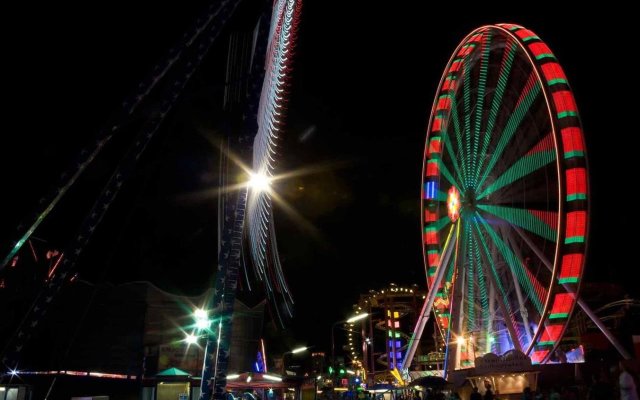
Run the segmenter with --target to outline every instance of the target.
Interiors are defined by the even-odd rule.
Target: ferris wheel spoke
[[[471,79],[471,72],[472,68],[466,66],[466,63],[463,72],[463,100],[464,122],[464,146],[461,150],[465,156],[465,161],[464,166],[466,167],[466,171],[463,182],[465,188],[469,187],[468,180],[472,168],[471,163],[472,156],[471,151],[471,144],[472,140],[471,135]]]
[[[445,149],[448,153],[455,172],[458,177],[462,178],[462,172],[459,165],[456,155],[453,151],[452,142],[451,144],[451,139],[448,132],[446,128],[442,131],[445,147],[444,145]]]
[[[473,230],[469,228],[469,232],[473,239],[473,257],[475,258],[476,266],[476,280],[478,285],[482,314],[483,326],[486,327],[490,322],[490,313],[489,300],[484,269],[478,241],[480,240]]]
[[[480,193],[477,198],[482,199],[487,196],[542,168],[556,160],[556,154],[553,145],[553,139],[550,133],[545,137],[525,155],[518,160],[493,182]]]
[[[520,262],[530,282],[531,282],[535,292],[540,299],[547,299],[548,291],[547,289],[549,282],[544,282],[548,285],[545,286],[534,272],[530,268],[530,263],[524,262],[522,257],[520,257]],[[523,254],[520,246],[515,239],[513,234],[509,231],[504,234],[504,235],[507,240],[516,253]],[[525,243],[530,250],[534,250],[531,246],[536,246],[528,237],[529,240],[524,240]],[[538,258],[544,257],[543,252],[534,252]],[[543,265],[545,260],[540,259]],[[515,227],[511,227],[513,230],[518,229]],[[545,265],[545,272],[547,269]]]
[[[557,213],[551,212],[543,212],[535,210],[524,209],[504,206],[500,206],[485,204],[478,204],[477,207],[481,210],[496,216],[511,224],[525,229],[530,232],[555,243],[557,242]],[[549,221],[556,221],[556,224],[552,226]]]
[[[532,250],[537,257],[545,267],[550,274],[554,273],[553,272],[553,264],[540,248],[520,229],[516,227],[513,227],[517,234],[521,237],[528,247],[528,248]],[[564,286],[568,283],[575,283],[578,279],[575,269],[568,267],[565,271],[561,270],[559,279],[557,278],[558,283]],[[565,275],[563,278],[563,271]]]
[[[474,116],[474,124],[473,147],[471,150],[471,171],[467,177],[466,187],[475,187],[477,177],[478,165],[480,133],[484,111],[485,91],[486,93],[488,69],[490,59],[491,41],[491,32],[483,35],[480,46],[482,54],[478,82],[478,89],[476,97],[476,106]]]
[[[457,149],[457,153],[452,153],[452,159],[458,159],[459,157],[458,163],[461,167],[461,174],[460,178],[463,183],[466,179],[467,173],[467,166],[464,148],[463,143],[463,132],[460,127],[460,122],[457,110],[458,105],[455,96],[452,95],[451,104],[451,120],[454,126],[454,130],[456,137]]]
[[[497,162],[502,158],[502,154],[514,135],[536,99],[541,91],[541,87],[534,73],[531,73],[522,91],[514,109],[505,126],[502,130],[498,143],[481,178],[476,187],[481,188],[486,179],[492,172]]]
[[[553,265],[547,257],[542,251],[542,250],[538,248],[524,232],[516,227],[513,228],[523,240],[550,272],[552,271]]]
[[[530,322],[534,321],[538,327],[540,323],[543,315],[539,314],[531,316],[526,306],[526,300],[523,295],[520,285],[515,274],[510,269],[513,280],[514,286],[519,307],[520,315],[522,320],[523,330],[526,337],[528,346],[532,344],[535,333],[531,330]],[[529,269],[527,265],[522,260],[520,248],[509,233],[506,232],[506,227],[502,227],[500,230],[502,231],[502,235],[510,245],[514,252],[515,253],[520,255],[519,262],[531,283],[538,298],[542,299],[546,299],[547,293],[542,286],[537,278]]]
[[[427,163],[427,176],[429,176],[429,168],[434,168],[438,168],[434,175],[438,172],[442,174],[452,186],[455,186],[458,191],[461,191],[461,187],[459,183],[455,179],[447,167],[442,161],[441,157],[434,156],[432,160]],[[433,167],[431,165],[436,165]]]
[[[531,336],[527,328],[528,322],[528,314],[525,297],[522,292],[518,279],[512,268],[500,268],[496,280],[499,280],[504,288],[508,296],[503,299],[510,305],[510,314],[504,318],[509,320],[513,326],[513,330],[509,332],[513,342],[519,342],[523,349],[527,348],[531,342]],[[498,266],[505,263],[504,260],[496,260]],[[493,243],[495,249],[495,243]]]
[[[431,130],[434,135],[430,140],[427,154],[428,156],[439,155],[443,152],[442,147],[442,141],[444,144],[444,149],[448,154],[457,176],[461,178],[463,176],[458,161],[458,154],[454,149],[452,141],[451,126],[453,127],[453,135],[458,140],[460,133],[459,121],[457,111],[457,103],[455,99],[456,88],[459,82],[458,75],[462,59],[460,59],[448,71],[442,87],[442,93],[438,98],[431,126]]]
[[[535,263],[530,263],[528,257],[526,263],[521,248],[510,233],[509,227],[503,226],[498,228],[501,232],[504,242],[512,251],[516,256],[516,264],[520,266],[526,277],[526,282],[531,284],[525,286],[518,278],[518,271],[511,267],[507,270],[510,274],[513,280],[513,286],[515,297],[518,302],[523,329],[523,334],[526,336],[527,352],[534,344],[533,340],[536,336],[536,327],[539,327],[542,320],[542,313],[536,304],[544,304],[548,296],[548,292],[546,288],[551,285],[550,275],[544,278],[547,274],[543,271],[534,272],[531,268],[532,265],[540,265]],[[543,277],[541,282],[538,275],[542,272]],[[534,304],[528,308],[527,304]]]
[[[469,231],[469,222],[464,219],[463,223],[465,227],[464,232],[464,248],[462,252],[466,259],[461,262],[466,266],[465,270],[466,274],[466,291],[467,309],[466,313],[467,323],[467,330],[470,331],[475,328],[475,287],[474,282],[475,278],[474,273],[475,260],[471,251],[473,238]]]
[[[510,304],[507,300],[509,298],[506,290],[500,278],[496,264],[493,256],[493,252],[489,249],[487,242],[483,239],[484,236],[480,227],[476,219],[472,219],[472,223],[479,238],[481,238],[480,243],[488,265],[488,270],[485,275],[493,288],[498,290],[498,294],[494,298],[503,316],[504,323],[506,326],[512,342],[515,348],[522,351],[522,346],[516,330],[516,322]],[[487,338],[487,340],[491,340],[491,338]]]
[[[467,274],[467,331],[473,331],[482,327],[486,326],[489,321],[489,317],[488,313],[489,307],[486,285],[480,252],[479,250],[478,239],[471,228],[471,222],[465,221],[466,248],[463,251],[467,258],[466,262],[467,266],[466,270]],[[476,315],[476,311],[480,311],[481,315],[481,321],[479,324]]]
[[[502,106],[502,101],[515,57],[517,47],[512,41],[508,41],[502,58],[495,91],[492,100],[487,123],[485,130],[482,147],[479,156],[484,156],[487,152],[499,112]],[[481,169],[484,163],[481,161],[475,171],[474,180],[474,184],[477,184]]]
[[[509,266],[512,272],[516,274],[517,279],[521,287],[525,289],[527,295],[531,300],[536,310],[539,314],[543,314],[544,305],[542,301],[538,296],[534,289],[532,282],[529,280],[527,275],[521,262],[509,247],[500,237],[500,236],[480,214],[476,213],[479,220],[496,246],[503,259]]]
[[[514,289],[519,291],[521,287],[524,291],[524,298],[529,299],[536,313],[541,314],[544,306],[545,292],[541,292],[536,284],[536,281],[522,260],[519,249],[509,246],[507,236],[502,227],[498,227],[499,233],[485,221],[480,220],[496,248],[501,258],[508,266],[507,270],[509,274],[515,276],[514,285]]]

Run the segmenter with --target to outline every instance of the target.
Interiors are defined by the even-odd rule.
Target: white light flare
[[[266,175],[267,174],[261,173],[251,173],[249,178],[248,185],[252,190],[260,192],[267,192],[270,190],[271,182],[271,178]]]

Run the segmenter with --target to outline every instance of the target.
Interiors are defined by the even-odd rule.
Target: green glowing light
[[[527,210],[509,207],[479,204],[478,208],[499,217],[513,225],[523,228],[548,240],[555,242],[557,242],[557,232],[545,223],[533,215]]]
[[[523,120],[539,93],[541,92],[541,88],[538,82],[536,82],[530,91],[527,93],[508,119],[505,127],[501,133],[498,143],[480,180],[476,187],[480,189],[486,179],[492,172],[497,162],[502,158],[502,154]]]
[[[502,101],[515,56],[517,48],[511,41],[507,43],[508,50],[503,56],[501,67],[498,77],[498,80],[492,101],[487,124],[484,135],[484,138],[482,148],[479,154],[483,156],[487,153],[487,151],[499,111],[502,105]],[[482,164],[481,162],[480,165],[475,172],[474,182],[476,182],[473,187],[477,187],[477,182],[480,172]]]
[[[488,67],[490,59],[490,54],[491,34],[486,34],[486,43],[484,44],[480,67],[476,107],[474,118],[473,154],[471,166],[471,171],[475,171],[468,178],[468,187],[475,187],[477,178],[478,164],[478,159],[482,154],[477,153],[480,139],[480,133],[484,111],[484,104],[488,71]]]
[[[564,158],[567,159],[575,157],[584,157],[584,152],[582,151],[572,151],[564,153]]]
[[[573,111],[566,111],[558,113],[558,118],[560,119],[568,117],[576,117],[578,116],[577,112]]]
[[[549,53],[543,53],[536,56],[537,61],[538,60],[542,60],[548,58],[555,58],[553,54]]]
[[[528,296],[532,301],[539,314],[542,314],[543,309],[543,305],[541,300],[538,296],[534,289],[531,281],[524,270],[525,266],[523,264],[513,252],[510,247],[506,245],[487,221],[478,214],[476,214],[485,229],[498,249],[502,256],[509,266],[511,270],[515,275],[521,287],[524,288]]]
[[[549,86],[555,85],[558,84],[568,84],[568,82],[566,79],[560,78],[556,78],[548,81],[547,82]]]
[[[580,243],[584,243],[585,239],[584,236],[576,236],[572,237],[569,237],[565,239],[565,244]]]
[[[567,197],[567,201],[586,200],[586,194],[582,193],[579,193],[577,194],[568,195]]]
[[[522,157],[500,176],[478,196],[479,200],[514,182],[549,164],[556,159],[555,151],[551,150],[546,151],[542,151]]]

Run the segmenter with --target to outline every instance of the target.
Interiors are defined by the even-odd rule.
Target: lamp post
[[[199,338],[205,337],[204,333],[208,331],[212,322],[209,318],[207,309],[198,308],[192,311],[192,316],[195,322],[191,326],[191,333],[185,332],[185,336],[183,340],[187,345],[187,352],[190,346],[194,345],[196,346],[195,355],[195,363],[196,365],[194,371],[197,371],[200,360],[200,352],[201,348],[199,342]],[[189,361],[189,365],[191,368],[191,364]]]
[[[301,353],[308,350],[311,346],[302,346],[289,351],[285,351],[282,355],[282,376],[284,377],[288,376],[287,372],[286,363],[286,355],[289,354],[296,354]],[[299,389],[296,389],[295,396],[296,399],[300,397],[300,394]],[[296,375],[297,377],[297,372]]]
[[[332,324],[331,333],[331,343],[332,351],[331,364],[332,368],[335,368],[335,337],[334,333],[336,325],[343,323],[351,323],[362,320],[368,317],[370,313],[364,313],[358,314],[347,319],[338,321]]]
[[[320,376],[319,374],[314,380],[314,400],[317,400],[318,388],[318,383],[322,378],[321,374]]]

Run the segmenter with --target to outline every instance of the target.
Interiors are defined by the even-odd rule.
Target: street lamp
[[[294,354],[299,353],[305,351],[309,349],[309,347],[304,346],[292,350],[287,353],[290,353]]]
[[[198,340],[198,336],[191,334],[185,334],[185,342],[189,345],[196,344]]]
[[[209,318],[207,310],[200,308],[194,310],[192,315],[195,321],[195,326],[198,331],[202,331],[210,328],[212,322]]]
[[[187,345],[187,353],[191,345],[196,345],[195,354],[195,358],[196,370],[200,361],[200,352],[201,348],[198,342],[200,338],[205,337],[205,332],[209,330],[212,322],[209,318],[208,311],[202,308],[193,309],[192,316],[194,322],[190,333],[184,332],[185,336],[183,340]],[[190,361],[188,365],[192,365]]]
[[[314,395],[313,399],[316,400],[317,400],[318,388],[318,383],[322,378],[321,374],[320,376],[319,374],[314,380]]]
[[[364,312],[351,317],[345,320],[341,320],[336,322],[332,324],[331,333],[331,345],[332,349],[331,366],[335,369],[335,337],[334,333],[336,325],[343,323],[351,323],[362,320],[368,317],[369,313]]]
[[[286,367],[285,358],[286,354],[295,354],[303,352],[308,350],[311,347],[303,346],[302,346],[289,351],[285,351],[282,355],[282,363],[283,375],[286,375]]]

